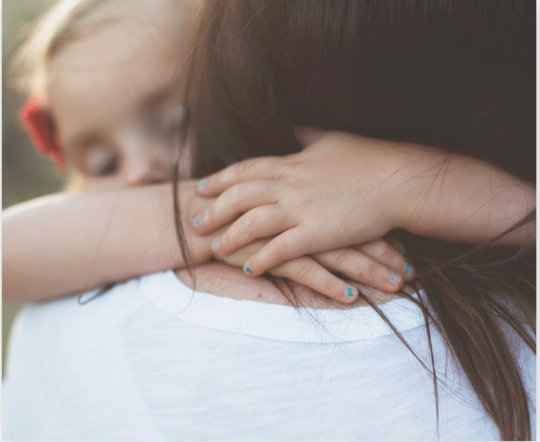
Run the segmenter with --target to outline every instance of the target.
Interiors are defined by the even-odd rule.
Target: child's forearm
[[[395,226],[420,235],[461,242],[478,243],[495,238],[530,213],[536,206],[536,194],[534,185],[523,181],[489,163],[465,156],[438,151],[414,152],[409,153],[405,151],[401,166],[396,174],[398,183],[397,187],[406,191],[395,193],[403,195],[402,200],[395,199]],[[534,239],[535,235],[534,221],[504,238],[502,243],[518,245]]]
[[[46,300],[80,292],[156,271],[184,267],[184,262],[177,241],[174,222],[171,183],[166,184],[98,193],[62,194],[42,198],[10,208],[3,213],[3,299],[10,302],[30,302]],[[195,262],[200,263],[211,259],[210,237],[197,237],[190,235],[189,239]],[[198,210],[203,202],[195,199],[195,185],[191,183],[181,183],[179,189],[182,211]],[[190,229],[186,229],[185,235],[190,234]]]

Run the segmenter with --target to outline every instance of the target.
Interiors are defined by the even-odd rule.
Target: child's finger
[[[386,241],[382,239],[378,239],[355,247],[354,248],[379,263],[401,274],[403,274],[406,280],[411,280],[414,274],[414,269],[411,263],[399,252],[395,249]]]
[[[355,301],[358,297],[358,290],[349,284],[335,276],[311,258],[304,256],[284,263],[269,271],[273,276],[284,277],[306,286],[326,296],[342,303],[350,303]]]
[[[267,239],[260,239],[262,240],[257,240],[245,246],[226,256],[216,256],[217,259],[222,261],[230,265],[237,267],[243,268],[245,263],[251,255],[261,249],[265,245],[270,241]]]
[[[272,239],[267,245],[257,252],[253,254],[245,265],[244,270],[248,273],[254,276],[258,276],[271,269],[276,267],[282,263],[313,252],[307,248],[317,241],[311,236],[302,235],[301,228],[289,226],[288,230],[282,229],[278,230],[281,234]]]
[[[390,233],[383,237],[384,240],[390,244],[390,246],[397,250],[400,254],[405,254],[406,251],[404,246],[402,242],[394,235]]]
[[[205,235],[211,233],[223,225],[234,220],[243,213],[260,206],[274,204],[278,202],[278,197],[276,189],[271,185],[275,182],[271,180],[256,180],[243,183],[236,184],[223,192],[209,207],[197,214],[193,221],[193,225],[198,233]]]
[[[289,221],[276,204],[257,207],[245,214],[235,221],[227,231],[216,239],[212,244],[212,250],[219,255],[227,255],[257,239],[276,235],[292,227]],[[278,264],[286,260],[281,260]],[[263,271],[258,274],[265,273]],[[272,267],[267,267],[265,270]]]
[[[353,248],[344,248],[326,252],[311,255],[315,260],[324,267],[332,271],[340,273],[346,277],[386,292],[395,292],[401,288],[404,282],[403,275],[381,264],[357,250]]]
[[[198,183],[198,194],[205,196],[213,196],[221,193],[228,188],[238,183],[249,180],[260,179],[271,179],[275,177],[280,163],[282,159],[275,157],[263,157],[259,158],[254,158],[239,162],[232,165],[219,172],[204,178]]]

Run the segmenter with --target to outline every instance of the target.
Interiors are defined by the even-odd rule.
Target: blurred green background
[[[24,41],[37,17],[54,4],[57,0],[3,0],[2,5],[3,67],[2,84],[3,107],[2,118],[3,141],[2,156],[2,203],[3,209],[18,203],[50,193],[57,191],[62,188],[62,178],[54,169],[50,162],[34,152],[29,139],[23,130],[17,118],[17,111],[25,98],[10,87],[9,69],[13,55]],[[2,303],[2,375],[4,371],[4,365],[6,346],[12,324],[18,308],[13,305]]]

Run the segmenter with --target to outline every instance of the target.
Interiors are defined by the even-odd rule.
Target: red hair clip
[[[59,168],[64,168],[65,162],[61,148],[56,136],[53,121],[49,112],[43,106],[38,97],[30,97],[23,105],[19,112],[19,117],[25,129],[29,134],[36,150],[40,153],[51,158],[55,165]]]

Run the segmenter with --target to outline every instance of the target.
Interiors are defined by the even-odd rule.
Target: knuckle
[[[374,279],[376,275],[378,266],[376,263],[372,262],[363,267],[360,272],[360,276],[361,276],[368,280],[374,280]]]
[[[279,168],[280,160],[279,158],[275,157],[266,157],[262,160],[260,165],[265,169],[271,172],[272,172]]]
[[[284,166],[286,159],[279,157],[266,157],[261,159],[257,166],[260,170],[264,170],[264,175],[271,178],[276,179],[281,178],[284,174]]]
[[[301,266],[298,270],[297,277],[299,281],[300,282],[304,283],[312,280],[314,275],[315,269],[313,263],[306,263]]]
[[[235,176],[239,174],[248,168],[251,162],[250,160],[243,160],[231,166],[231,171],[233,176]]]
[[[203,223],[203,229],[217,227],[221,225],[225,222],[227,217],[226,208],[223,204],[216,202],[216,204],[204,213],[202,217]]]
[[[334,259],[334,265],[337,267],[342,267],[351,256],[351,250],[347,248],[343,248],[336,252],[336,255]]]
[[[262,167],[266,169],[273,167],[274,163],[275,163],[272,157],[262,157],[257,160],[257,164]]]
[[[374,257],[381,258],[387,254],[388,250],[387,244],[383,241],[379,240],[373,242],[368,246],[368,250],[370,250]]]
[[[227,202],[230,204],[240,201],[244,198],[245,194],[245,188],[246,187],[241,184],[234,184],[227,192]]]
[[[209,176],[207,180],[207,184],[206,188],[212,187],[212,188],[216,187],[220,187],[224,185],[228,180],[230,175],[231,169],[232,166],[229,166],[224,169]]]
[[[240,226],[240,230],[242,230],[246,232],[247,233],[251,233],[255,231],[257,231],[256,230],[260,224],[259,216],[251,212],[250,212],[244,216],[242,221],[242,225]]]
[[[285,250],[283,245],[282,244],[278,242],[273,242],[275,243],[270,243],[268,246],[268,259],[273,262],[281,262],[285,260]]]
[[[395,256],[395,251],[389,244],[385,243],[381,245],[381,249],[379,255],[381,259],[387,261],[391,261]]]
[[[335,291],[335,283],[334,278],[331,277],[327,278],[323,278],[320,282],[320,290],[324,293],[326,294],[331,293]]]
[[[239,241],[239,230],[232,226],[229,230],[224,233],[219,240],[220,252],[227,251],[233,248],[235,248]]]

